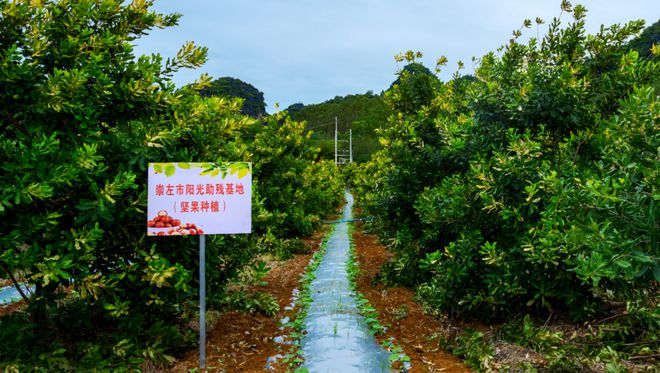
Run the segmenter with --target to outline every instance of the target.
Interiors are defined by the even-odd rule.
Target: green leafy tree
[[[309,146],[310,131],[305,131],[305,123],[292,121],[284,112],[267,118],[266,122],[260,124],[251,148],[256,177],[260,179],[257,185],[258,194],[263,198],[263,204],[268,213],[259,217],[265,219],[263,225],[282,237],[291,237],[311,234],[320,222],[321,218],[339,204],[342,193],[341,186],[334,163],[329,161],[317,161],[319,149]]]
[[[433,87],[421,102],[416,94],[389,94],[392,107],[398,111],[382,140],[386,145],[358,175],[358,190],[364,208],[379,219],[374,223],[390,241],[396,256],[386,267],[381,278],[417,287],[420,298],[430,309],[488,320],[503,318],[513,312],[558,313],[582,320],[600,312],[602,303],[632,301],[648,305],[660,274],[657,243],[657,151],[657,110],[654,87],[660,71],[656,62],[641,59],[636,52],[626,52],[626,42],[642,30],[644,22],[636,21],[620,26],[604,27],[596,36],[584,33],[585,8],[562,2],[562,11],[574,18],[564,28],[559,18],[551,21],[547,35],[524,44],[517,40],[532,21],[526,21],[498,56],[492,52],[479,59],[474,79],[456,79]],[[412,61],[418,56],[410,52],[401,58]]]
[[[42,2],[4,1],[0,3],[2,36],[0,43],[0,113],[2,174],[0,178],[0,214],[7,223],[2,225],[0,266],[7,277],[27,280],[37,286],[33,295],[26,299],[32,323],[26,323],[22,333],[3,335],[3,356],[12,356],[19,361],[30,358],[30,351],[48,350],[54,341],[68,342],[73,335],[60,335],[66,324],[64,305],[73,303],[89,316],[68,325],[73,330],[85,329],[85,322],[115,323],[129,335],[138,335],[146,330],[163,329],[175,344],[187,338],[174,327],[163,327],[161,320],[175,313],[176,304],[183,301],[191,278],[190,270],[162,255],[142,234],[146,192],[143,181],[147,162],[180,156],[189,142],[201,141],[198,137],[210,116],[216,113],[230,113],[231,104],[220,100],[203,102],[192,94],[194,87],[178,89],[168,80],[172,73],[183,67],[196,67],[205,61],[206,50],[188,43],[172,58],[164,61],[158,56],[135,58],[131,42],[154,27],[167,27],[176,24],[179,15],[160,15],[149,10],[150,2],[137,1],[126,5],[119,1],[56,1]],[[190,158],[211,155],[209,147],[198,147],[184,155]],[[218,138],[226,137],[239,124],[232,121],[227,127],[214,129]],[[164,349],[152,346],[156,352],[153,359],[165,359]],[[67,300],[67,289],[75,290],[76,296]],[[100,352],[90,350],[81,360]],[[138,341],[130,339],[127,349]],[[30,345],[28,351],[16,347]]]
[[[306,122],[308,128],[314,131],[310,143],[321,148],[321,157],[325,159],[334,159],[334,126],[335,116],[338,120],[338,128],[343,141],[348,139],[347,132],[351,128],[353,137],[353,150],[354,160],[358,162],[366,161],[380,147],[376,133],[379,129],[387,126],[387,119],[390,113],[382,95],[376,95],[371,92],[363,94],[348,95],[342,97],[338,96],[322,103],[309,105],[295,104],[289,107],[287,111],[294,120]]]
[[[0,278],[35,284],[34,294],[24,294],[28,312],[0,317],[0,368],[49,371],[102,369],[107,370],[137,369],[145,360],[165,365],[194,345],[196,334],[186,324],[194,315],[196,287],[197,245],[193,237],[163,240],[146,236],[146,173],[148,162],[176,162],[242,160],[257,162],[261,144],[246,137],[262,130],[259,122],[240,113],[241,101],[222,97],[202,97],[198,92],[210,82],[204,75],[196,83],[179,89],[170,79],[178,69],[198,67],[206,60],[206,49],[187,42],[174,58],[164,59],[158,55],[136,57],[133,52],[133,41],[151,30],[176,25],[180,15],[161,15],[150,10],[151,1],[87,0],[78,1],[54,0],[50,1],[0,1],[0,210]],[[223,295],[226,283],[265,248],[263,235],[243,236],[211,236],[208,241],[208,288]],[[299,161],[287,180],[301,185],[297,193],[318,192],[334,180],[328,167],[323,180],[316,180],[315,165],[309,157]],[[318,219],[304,214],[322,215],[339,194],[335,185],[334,193],[320,196],[329,202],[302,210],[282,206],[279,215],[301,217],[307,233]],[[275,185],[281,176],[255,170],[255,185]],[[255,216],[270,214],[263,202],[273,197],[263,189],[254,204]],[[283,147],[300,142],[301,129],[289,131]],[[276,242],[302,231],[298,230],[271,238]]]
[[[425,105],[429,105],[435,96],[435,92],[440,85],[440,81],[430,70],[420,63],[416,62],[410,51],[407,59],[409,63],[402,69],[397,78],[388,89],[387,94],[391,97],[390,104],[396,112],[405,113],[413,113],[420,109]],[[417,58],[422,57],[421,53],[417,52]],[[406,57],[400,56],[399,61]]]

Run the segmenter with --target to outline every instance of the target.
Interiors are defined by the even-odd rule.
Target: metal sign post
[[[199,338],[199,364],[201,369],[205,369],[206,363],[205,349],[206,341],[206,328],[205,315],[206,307],[205,303],[206,293],[205,259],[205,235],[199,235],[199,244],[200,248],[199,255],[199,280],[200,284],[199,293],[199,308],[200,306],[199,315],[199,327],[200,331]]]
[[[338,165],[338,143],[337,145],[338,139],[338,121],[336,116],[335,119],[335,134],[334,138],[335,150],[335,165]]]
[[[154,237],[161,236],[165,237],[199,235],[199,369],[206,369],[206,264],[205,235],[214,234],[250,234],[251,230],[252,165],[248,162],[170,162],[166,163],[149,163],[148,174],[148,206],[147,235]]]

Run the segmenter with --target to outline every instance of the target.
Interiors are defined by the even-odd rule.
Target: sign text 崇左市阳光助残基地
[[[166,236],[208,234],[234,234],[251,232],[251,181],[252,171],[250,163],[242,162],[210,163],[150,163],[148,171],[148,218],[147,227],[148,235]]]

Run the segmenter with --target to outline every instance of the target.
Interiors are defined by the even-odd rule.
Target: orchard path
[[[339,372],[390,372],[389,355],[369,332],[368,327],[359,313],[354,296],[350,289],[346,265],[349,255],[349,222],[342,222],[337,224],[327,243],[326,254],[316,271],[316,278],[311,284],[312,299],[306,320],[307,333],[302,340],[302,349],[305,360],[304,366],[312,373]],[[346,191],[346,203],[343,212],[343,221],[352,220],[353,196]]]

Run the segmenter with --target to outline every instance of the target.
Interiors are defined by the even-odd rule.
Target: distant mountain
[[[353,146],[354,160],[359,161],[367,160],[373,152],[379,148],[378,137],[374,130],[388,125],[388,118],[390,111],[385,103],[382,95],[377,95],[370,91],[364,94],[358,94],[343,96],[339,96],[319,104],[304,105],[300,102],[290,106],[286,109],[293,120],[306,122],[308,128],[314,131],[315,145],[321,147],[323,156],[332,158],[334,151],[334,124],[336,116],[341,138],[348,138],[347,130],[352,129],[353,137]]]
[[[651,47],[655,44],[660,45],[660,19],[652,25],[646,28],[639,36],[632,40],[628,44],[629,48],[637,51],[641,57],[649,59],[653,57],[651,53]]]
[[[295,103],[291,105],[286,109],[286,110],[292,118],[297,115],[299,111],[303,109],[306,106],[302,103]]]
[[[356,94],[344,96],[339,96],[318,104],[305,105],[301,103],[295,103],[286,109],[292,119],[306,122],[308,128],[314,131],[315,144],[321,148],[322,156],[332,158],[334,154],[334,121],[337,117],[340,136],[346,137],[348,130],[352,128],[354,161],[367,161],[372,153],[380,149],[377,130],[389,126],[388,119],[392,112],[392,108],[388,106],[384,98],[384,94],[375,94],[370,91],[364,94]],[[407,65],[399,72],[398,77],[387,90],[397,89],[400,95],[406,96],[405,101],[412,107],[406,108],[393,107],[396,111],[412,110],[429,103],[434,94],[433,87],[441,82],[428,68],[418,63],[412,63]]]
[[[395,85],[399,85],[402,81],[402,76],[413,77],[419,77],[423,76],[428,77],[433,80],[438,81],[438,78],[426,67],[420,63],[412,62],[405,66],[399,74],[397,79],[390,85],[389,90]]]
[[[361,134],[371,133],[374,129],[386,124],[389,113],[384,101],[382,95],[376,95],[371,92],[363,94],[356,94],[344,96],[338,96],[319,104],[304,105],[300,103],[294,104],[288,107],[287,110],[292,119],[299,121],[306,121],[309,127],[318,127],[327,124],[334,130],[334,118],[338,117],[339,128],[342,132],[352,127],[354,133]]]
[[[241,112],[244,114],[257,118],[267,115],[265,109],[266,106],[263,93],[250,84],[235,78],[229,77],[223,77],[213,81],[209,88],[200,91],[201,95],[206,97],[211,96],[223,96],[236,97],[244,99],[244,103]]]

